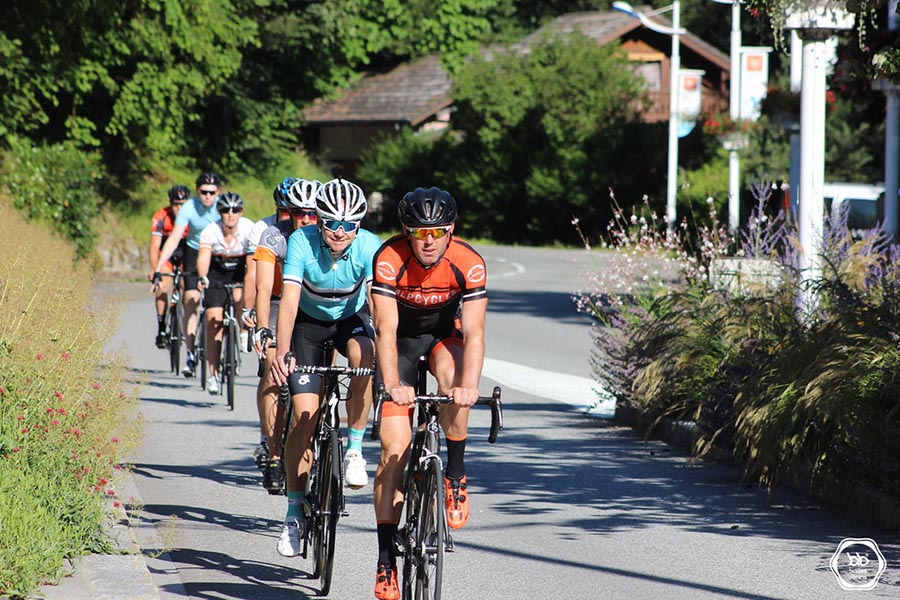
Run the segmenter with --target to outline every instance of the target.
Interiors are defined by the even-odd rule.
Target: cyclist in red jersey
[[[154,213],[151,220],[151,233],[148,253],[150,268],[147,279],[152,282],[162,246],[172,232],[174,222],[180,208],[191,194],[190,189],[184,185],[175,185],[168,190],[169,206],[161,208]],[[168,296],[171,286],[171,278],[166,278],[161,280],[155,291],[155,301],[158,324],[158,332],[155,339],[155,343],[158,348],[165,348],[166,313],[168,305]],[[181,264],[185,238],[188,232],[185,230],[178,248],[169,260],[165,262],[162,269],[162,273],[173,273],[173,263]]]
[[[484,355],[484,333],[487,304],[485,263],[483,259],[469,244],[453,238],[457,211],[456,202],[448,192],[433,187],[428,189],[419,188],[405,195],[397,207],[403,233],[384,243],[374,258],[374,279],[372,289],[373,314],[375,323],[377,365],[386,390],[393,399],[382,406],[381,437],[381,458],[376,472],[374,494],[379,549],[375,596],[381,600],[399,599],[394,538],[401,515],[402,501],[402,477],[411,443],[411,423],[418,359],[424,355],[438,384],[438,393],[453,397],[454,403],[443,408],[440,419],[446,440],[447,454],[445,486],[447,521],[451,528],[460,529],[470,516],[464,457],[470,407],[476,402]]]

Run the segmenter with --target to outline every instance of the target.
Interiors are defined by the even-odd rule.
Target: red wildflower
[[[44,360],[45,358],[45,356],[44,355],[39,353],[35,356],[36,360]]]
[[[67,360],[71,358],[71,354],[67,351],[66,351],[62,353],[61,356],[64,360]]]
[[[55,391],[53,395],[58,399],[63,401],[64,397],[62,393],[58,391]]]
[[[56,426],[58,426],[62,423],[58,420],[55,419],[51,421],[51,425]]]

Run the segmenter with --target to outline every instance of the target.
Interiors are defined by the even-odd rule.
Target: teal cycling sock
[[[357,450],[362,451],[362,441],[365,433],[365,429],[360,429],[348,428],[348,438],[347,450]]]
[[[302,512],[302,502],[305,496],[305,492],[301,491],[287,491],[288,507],[285,520],[288,521],[294,519],[301,519],[303,515]]]

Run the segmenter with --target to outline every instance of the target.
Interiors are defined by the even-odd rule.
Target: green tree
[[[608,214],[607,189],[620,181],[621,150],[643,88],[640,79],[634,76],[615,46],[602,47],[581,34],[536,42],[527,54],[506,52],[475,60],[461,71],[454,84],[453,94],[460,106],[454,122],[463,139],[457,151],[463,164],[454,182],[460,195],[473,201],[466,216],[472,229],[501,241],[575,241],[570,221],[574,215],[598,227]]]

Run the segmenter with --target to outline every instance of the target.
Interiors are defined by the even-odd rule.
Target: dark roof
[[[435,54],[410,63],[405,63],[384,74],[367,76],[352,88],[345,91],[338,99],[330,101],[317,100],[312,106],[303,112],[309,124],[379,122],[385,123],[406,122],[416,126],[452,102],[450,97],[451,81]]]
[[[400,66],[387,73],[367,76],[335,100],[318,100],[303,112],[308,124],[394,123],[401,122],[417,126],[442,109],[452,104],[450,79],[435,54]],[[512,47],[523,52],[547,32],[569,32],[579,31],[604,46],[643,26],[637,19],[616,11],[593,11],[562,15],[526,37]],[[689,32],[681,36],[682,45],[700,55],[725,71],[730,71],[729,56]],[[670,28],[671,21],[656,15],[652,20]]]

